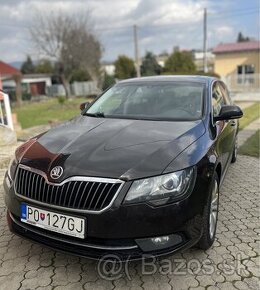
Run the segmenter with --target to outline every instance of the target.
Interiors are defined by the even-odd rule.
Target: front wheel
[[[219,201],[219,181],[218,176],[215,172],[214,174],[211,187],[211,191],[208,197],[207,202],[204,209],[203,222],[203,233],[197,245],[200,249],[206,250],[210,248],[214,242],[216,233],[218,215]]]

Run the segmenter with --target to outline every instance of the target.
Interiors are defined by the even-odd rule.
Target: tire
[[[235,163],[237,159],[237,155],[238,145],[237,138],[236,136],[235,144],[232,155],[231,162],[231,163]]]
[[[214,242],[216,233],[218,215],[219,203],[219,179],[217,173],[215,172],[213,176],[211,187],[211,191],[208,197],[207,202],[204,209],[203,220],[203,233],[197,245],[198,249],[206,250],[210,248]],[[214,222],[214,218],[212,217],[215,217],[215,224]]]

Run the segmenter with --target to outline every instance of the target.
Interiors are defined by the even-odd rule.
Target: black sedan
[[[78,255],[93,258],[99,258],[108,253],[116,254],[123,259],[138,259],[144,254],[165,255],[195,245],[202,249],[208,249],[214,242],[218,217],[219,189],[230,163],[236,161],[237,147],[238,120],[243,114],[239,107],[233,105],[224,82],[214,78],[195,76],[163,76],[132,79],[121,81],[106,91],[91,104],[83,104],[80,116],[30,140],[18,148],[5,176],[4,183],[7,218],[10,230],[16,234],[56,249]]]

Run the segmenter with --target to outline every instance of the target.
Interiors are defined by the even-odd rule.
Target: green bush
[[[61,106],[62,105],[65,103],[66,99],[66,97],[64,96],[57,96],[58,102]]]
[[[175,73],[184,72],[187,74],[193,73],[196,71],[196,67],[194,62],[192,58],[192,54],[190,52],[184,51],[174,51],[167,59],[165,62],[164,71],[169,72]]]
[[[23,92],[22,95],[22,100],[25,101],[30,101],[32,98],[31,94],[26,92]]]

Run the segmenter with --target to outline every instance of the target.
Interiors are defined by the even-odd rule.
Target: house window
[[[254,65],[250,64],[252,65],[245,65],[245,74],[254,74],[255,73],[255,69]]]
[[[241,65],[237,66],[237,83],[240,84],[253,84],[254,82],[254,78],[253,74],[255,73],[255,66],[252,64],[248,64],[244,65]]]
[[[239,75],[243,74],[243,66],[241,65],[240,64],[237,68],[237,74]]]

